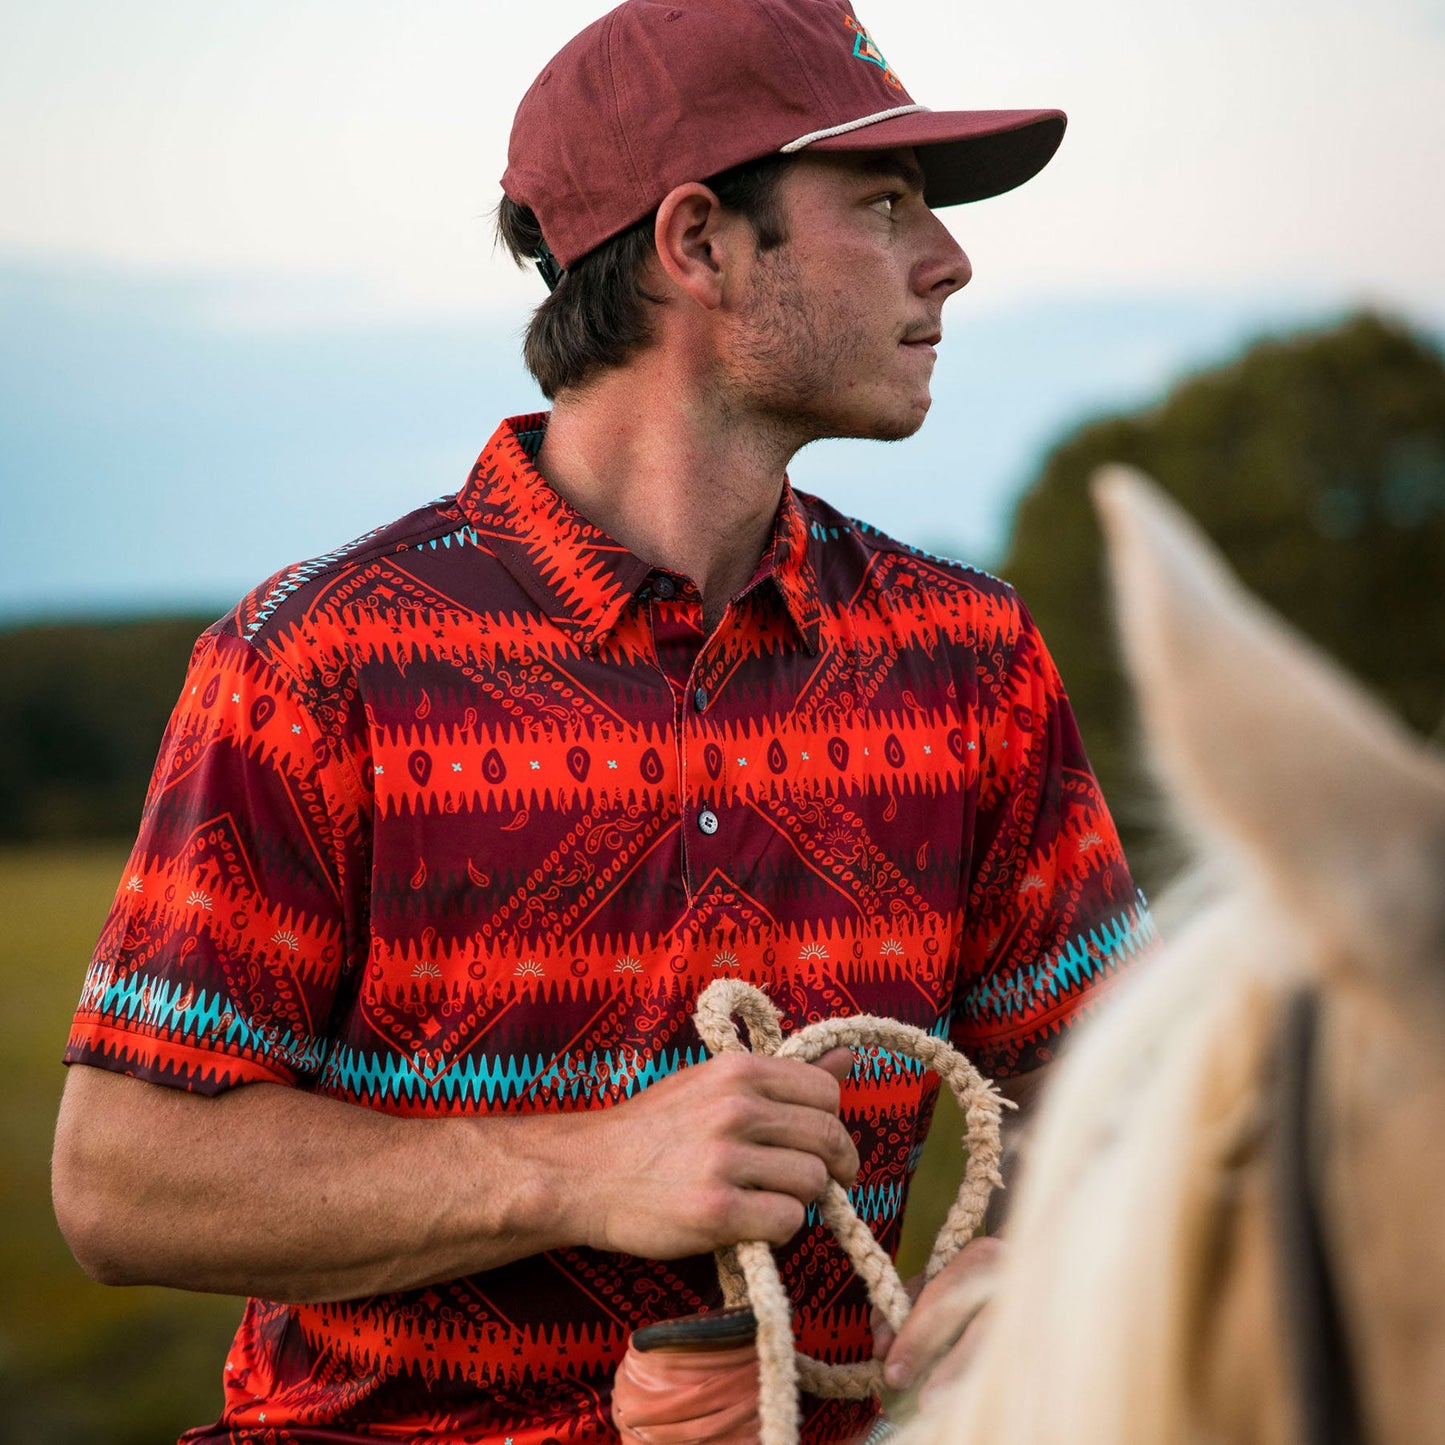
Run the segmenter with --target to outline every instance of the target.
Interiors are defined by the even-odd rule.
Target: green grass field
[[[49,1199],[49,1151],[64,1072],[60,1057],[88,958],[125,862],[125,849],[112,845],[0,850],[0,985],[6,1005],[0,1012],[0,1047],[7,1097],[0,1118],[0,1191],[5,1222],[0,1241],[0,1442],[18,1445],[163,1445],[185,1428],[217,1417],[224,1355],[240,1311],[240,1301],[155,1289],[112,1289],[93,1284],[75,1265],[54,1222]],[[940,1106],[905,1233],[904,1273],[920,1269],[961,1170],[958,1142],[963,1126],[947,1096]]]
[[[154,1289],[110,1289],[91,1283],[74,1263],[54,1222],[49,1199],[49,1151],[64,1071],[60,1058],[84,969],[125,860],[125,849],[113,846],[0,850],[0,985],[0,1056],[4,1061],[5,1108],[0,1113],[0,1190],[5,1222],[0,1241],[0,1439],[12,1445],[162,1445],[188,1426],[214,1419],[220,1410],[223,1354],[240,1312],[240,1301]]]

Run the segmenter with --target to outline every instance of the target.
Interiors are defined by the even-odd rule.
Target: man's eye
[[[879,197],[869,204],[882,214],[891,218],[900,198],[896,193],[892,193]]]

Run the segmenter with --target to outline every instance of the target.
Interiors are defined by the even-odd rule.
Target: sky
[[[450,0],[239,0],[223,5],[0,0],[0,584],[0,625],[40,617],[224,605],[279,566],[312,555],[457,486],[500,417],[541,404],[518,359],[518,337],[541,283],[496,255],[489,235],[511,115],[524,88],[561,42],[606,7],[569,0],[526,6]],[[794,481],[910,541],[990,564],[1001,552],[1013,505],[1051,443],[1097,411],[1148,404],[1188,370],[1228,358],[1254,337],[1378,306],[1445,340],[1445,0],[1220,0],[1209,6],[1142,0],[991,6],[948,0],[856,1],[861,16],[916,100],[940,109],[1059,105],[1071,120],[1056,161],[1017,193],[943,213],[974,262],[974,282],[949,303],[929,423],[909,442],[817,444],[796,459]]]

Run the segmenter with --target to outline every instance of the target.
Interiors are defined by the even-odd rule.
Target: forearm
[[[412,1287],[486,1269],[571,1242],[585,1232],[562,1181],[578,1168],[575,1116],[430,1120],[402,1119],[277,1085],[256,1084],[207,1099],[78,1065],[71,1070],[57,1130],[53,1180],[57,1217],[82,1267],[107,1284],[151,1284],[296,1302],[354,1297]]]
[[[784,1243],[796,1230],[830,1175],[846,1186],[857,1172],[857,1151],[839,1119],[838,1077],[851,1067],[851,1055],[840,1049],[815,1065],[742,1053],[685,1069],[611,1108],[563,1114],[427,1120],[401,1119],[279,1085],[251,1084],[209,1099],[80,1065],[70,1070],[57,1131],[53,1175],[57,1219],[80,1264],[103,1283],[153,1284],[298,1302],[357,1297],[482,1272],[549,1249],[578,1245],[674,1259],[754,1238]]]

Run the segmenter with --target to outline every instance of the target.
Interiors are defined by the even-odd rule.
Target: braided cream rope
[[[700,996],[693,1019],[704,1044],[715,1054],[745,1050],[734,1019],[743,1020],[753,1052],[813,1061],[834,1048],[873,1045],[913,1058],[940,1076],[956,1097],[966,1119],[968,1158],[962,1185],[936,1240],[924,1274],[930,1280],[960,1251],[981,1224],[992,1189],[1002,1184],[1000,1122],[1003,1099],[963,1055],[933,1035],[895,1020],[867,1015],[817,1022],[783,1039],[778,1011],[761,990],[738,979],[719,979]],[[760,1377],[759,1411],[762,1445],[797,1445],[799,1423],[798,1388],[821,1397],[859,1399],[881,1392],[881,1365],[876,1361],[830,1366],[793,1349],[792,1309],[768,1244],[749,1240],[716,1254],[726,1304],[749,1304],[757,1318]],[[889,1258],[851,1206],[844,1190],[831,1179],[819,1201],[821,1215],[855,1266],[874,1305],[895,1331],[901,1328],[912,1303]]]

